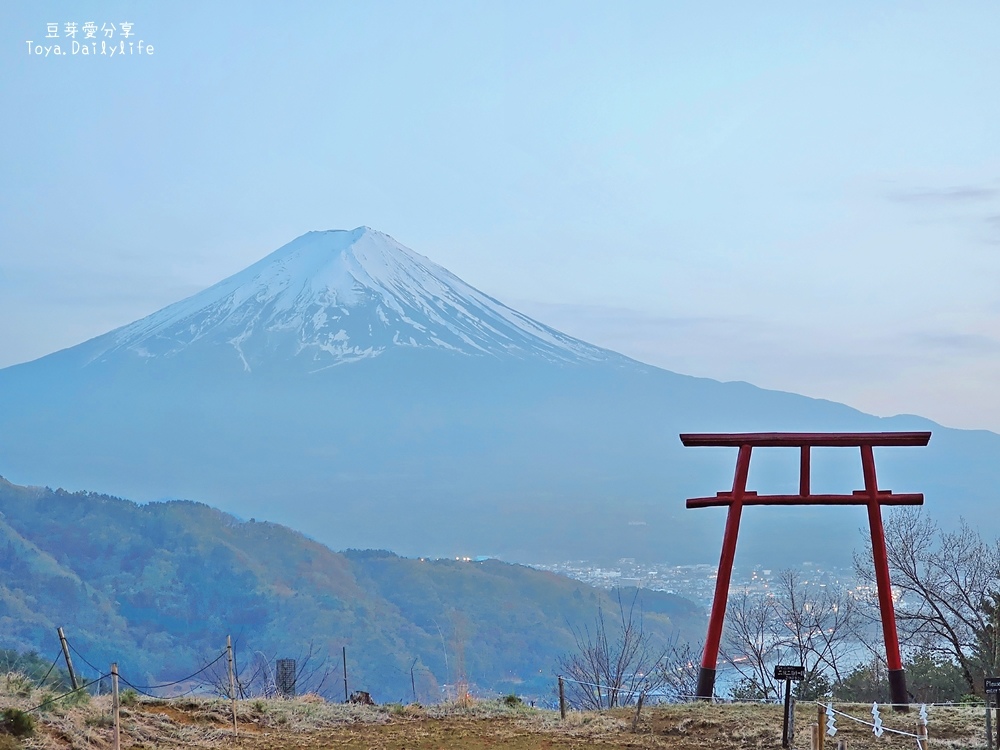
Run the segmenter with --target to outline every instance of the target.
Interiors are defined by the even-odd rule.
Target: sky
[[[1000,10],[998,2],[559,2],[345,2],[139,3],[3,0],[0,17],[0,367],[30,360],[124,325],[221,280],[309,230],[369,226],[387,233],[501,301],[572,335],[670,370],[827,398],[879,415],[921,414],[949,426],[1000,431]],[[126,55],[72,54],[87,22],[95,22],[97,46],[125,43]]]

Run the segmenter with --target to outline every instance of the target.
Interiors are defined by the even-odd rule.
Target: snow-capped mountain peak
[[[508,307],[466,283],[442,267],[375,230],[363,226],[353,230],[314,231],[301,236],[247,268],[201,292],[106,335],[92,360],[103,360],[110,354],[128,354],[145,358],[176,357],[193,347],[211,346],[238,358],[247,372],[278,357],[291,357],[313,370],[377,356],[394,347],[444,350],[468,356],[536,358],[565,362],[627,360],[611,352],[567,336]]]

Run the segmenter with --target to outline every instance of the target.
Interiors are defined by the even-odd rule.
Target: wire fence
[[[29,709],[28,713],[38,712],[65,699],[84,692],[109,677],[120,682],[137,693],[158,700],[175,699],[189,695],[210,686],[219,696],[228,693],[227,697],[233,701],[233,734],[237,733],[236,698],[244,695],[243,686],[235,679],[227,690],[217,673],[208,681],[202,677],[232,653],[227,649],[215,654],[200,668],[181,678],[154,684],[142,684],[130,680],[117,672],[117,665],[112,665],[112,672],[102,673],[98,678],[58,695],[49,698]],[[854,715],[847,706],[868,705],[852,701],[836,701],[842,708],[835,708],[833,701],[798,700],[798,705],[817,705],[827,717],[826,727],[813,725],[813,729],[833,737],[837,732],[836,719],[870,729],[879,738],[885,733],[913,740],[919,750],[926,750],[928,739],[928,709],[937,707],[980,709],[988,704],[984,702],[939,702],[920,704],[920,720],[916,725],[916,732],[886,725],[880,714],[880,710],[915,706],[912,704],[872,703],[871,720]],[[647,683],[640,681],[633,691],[640,696],[632,730],[638,722],[642,701],[653,702],[664,698],[671,703],[702,701],[714,703],[768,704],[775,705],[782,703],[780,698],[741,699],[735,700],[713,696],[710,700],[698,695],[672,691],[661,695]],[[621,686],[560,675],[559,681],[597,690],[625,692]],[[67,648],[85,664],[97,673],[101,672],[93,661],[66,639]],[[58,664],[61,653],[57,654],[39,682],[39,689],[46,683]],[[167,696],[157,695],[153,691],[162,691],[194,683],[185,691]],[[414,663],[407,673],[427,668]],[[115,710],[114,720],[117,733],[119,719]]]
[[[215,683],[204,680],[197,680],[195,684],[185,691],[168,696],[156,695],[149,691],[162,690],[191,682],[211,669],[227,656],[227,651],[223,650],[198,670],[184,677],[166,682],[150,685],[136,684],[120,674],[117,675],[119,680],[128,687],[140,694],[157,700],[174,699],[190,695],[207,687],[215,687]],[[48,699],[29,709],[27,713],[37,712],[74,695],[89,691],[95,685],[100,685],[102,681],[112,677],[112,672],[103,672],[85,654],[75,647],[67,637],[66,644],[71,652],[99,676],[95,679],[84,680],[82,684],[73,689]],[[37,683],[37,689],[42,689],[63,656],[62,649],[56,655],[42,679]]]
[[[876,736],[880,736],[883,732],[887,732],[916,739],[921,739],[920,735],[910,732],[903,731],[886,726],[882,722],[878,711],[879,707],[886,707],[900,704],[882,704],[874,703],[872,711],[875,721],[869,721],[851,715],[845,712],[835,709],[831,703],[827,703],[813,702],[817,705],[824,707],[828,716],[834,715],[843,717],[855,723],[867,726],[873,729]]]
[[[89,688],[89,683],[80,686],[75,689],[49,699],[38,705],[28,710],[27,713],[33,713],[72,695],[85,691]],[[110,676],[110,671],[109,673],[103,675],[98,679],[104,679]]]
[[[211,655],[202,667],[180,678],[153,684],[145,684],[130,680],[119,672],[117,664],[112,664],[110,672],[102,672],[89,657],[65,637],[65,645],[77,658],[100,676],[63,693],[50,697],[29,709],[26,713],[36,713],[75,695],[83,693],[110,677],[114,688],[113,719],[116,733],[121,730],[117,711],[121,701],[116,688],[119,682],[137,693],[156,700],[170,700],[186,696],[209,687],[216,693],[232,701],[232,731],[235,738],[237,731],[237,698],[244,695],[243,687],[235,676],[231,647]],[[891,703],[872,703],[869,716],[857,716],[858,710],[849,707],[868,705],[854,701],[812,700],[793,700],[792,704],[816,706],[820,708],[820,721],[811,728],[832,737],[838,733],[837,719],[870,729],[876,737],[889,734],[915,741],[918,750],[927,750],[929,717],[927,709],[946,708],[989,709],[989,703],[965,701],[899,704]],[[660,695],[650,683],[640,680],[630,691],[639,696],[633,726],[635,732],[643,701],[677,703],[699,701],[716,704],[725,703],[779,705],[782,698],[727,699],[716,696],[709,698],[683,692],[672,691]],[[911,708],[919,706],[919,719],[914,725],[916,732],[900,728],[900,720],[893,721],[897,726],[887,726],[881,715],[881,710]],[[561,700],[563,682],[599,691],[630,692],[622,686],[560,675],[558,679]],[[64,654],[59,651],[38,683],[39,690],[46,684]],[[218,672],[210,673],[227,656],[228,681],[223,681]],[[186,685],[186,690],[166,696],[153,692],[167,690]],[[406,672],[410,674],[425,667],[414,663]],[[559,705],[565,719],[566,705]],[[826,726],[822,726],[825,712]]]
[[[59,659],[62,655],[61,650],[56,652],[56,655],[53,660],[49,668],[39,683],[39,687],[44,687],[45,682],[46,682],[53,671]]]
[[[124,682],[137,691],[154,690],[163,689],[185,683],[204,673],[224,658],[228,653],[224,650],[210,662],[195,672],[183,678],[168,682],[155,685],[136,685],[120,677]]]

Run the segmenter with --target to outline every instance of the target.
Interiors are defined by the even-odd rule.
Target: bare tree
[[[236,659],[235,664],[235,685],[238,698],[278,698],[278,687],[276,683],[276,655],[257,650],[246,659]],[[313,692],[325,696],[326,683],[332,674],[334,666],[328,656],[311,641],[295,658],[295,682],[297,691],[301,693]],[[212,692],[223,697],[229,697],[229,687],[227,667],[224,663],[219,663],[206,671],[205,680]]]
[[[771,667],[783,652],[783,635],[777,612],[775,597],[765,594],[757,594],[744,591],[728,598],[726,625],[720,651],[723,660],[729,663],[741,676],[746,684],[753,686],[755,697],[766,699],[778,698],[779,688],[771,672]]]
[[[791,661],[797,660],[807,671],[802,685],[821,685],[824,676],[839,682],[843,676],[842,663],[856,638],[856,626],[858,622],[855,599],[838,587],[830,584],[808,586],[804,584],[798,571],[786,570],[779,574],[775,600],[775,610],[784,630],[782,644]]]
[[[804,581],[799,571],[787,570],[780,573],[771,592],[744,592],[729,597],[727,623],[721,650],[722,656],[743,678],[742,690],[750,697],[773,699],[780,697],[781,683],[773,678],[773,665],[782,662],[804,666],[806,675],[798,687],[800,697],[818,697],[828,690],[832,680],[839,680],[842,675],[842,665],[856,638],[856,606],[852,597],[835,585]]]
[[[917,509],[896,509],[887,516],[885,527],[886,547],[893,586],[900,592],[896,613],[901,639],[912,647],[953,660],[960,668],[971,692],[981,691],[980,676],[998,669],[997,619],[994,593],[1000,581],[1000,548],[997,543],[989,544],[963,520],[956,531],[944,532],[932,520]],[[874,574],[870,561],[855,555],[855,567],[859,579],[873,584]]]
[[[660,667],[662,682],[658,697],[667,702],[684,702],[696,697],[700,668],[701,644],[693,645],[688,642],[681,642],[675,637],[667,649]]]
[[[657,690],[663,685],[664,677],[661,667],[665,656],[665,650],[655,648],[650,634],[644,631],[641,608],[638,607],[638,590],[626,608],[618,590],[618,615],[609,626],[603,609],[599,608],[593,627],[587,626],[582,630],[575,629],[576,651],[559,659],[559,665],[563,675],[568,678],[567,689],[571,703],[586,709],[598,709],[629,705],[636,701],[640,694]]]

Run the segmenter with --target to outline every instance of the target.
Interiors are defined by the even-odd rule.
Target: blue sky
[[[0,134],[0,367],[29,360],[120,326],[216,282],[308,230],[366,225],[382,230],[499,299],[573,335],[676,371],[756,384],[842,401],[877,414],[919,413],[950,425],[1000,430],[1000,47],[1000,3],[816,3],[544,2],[49,3],[24,1],[0,5]],[[64,24],[88,22],[133,25],[130,40],[154,45],[153,56],[29,55],[26,41],[70,48]],[[47,23],[58,23],[60,39],[46,39]]]

